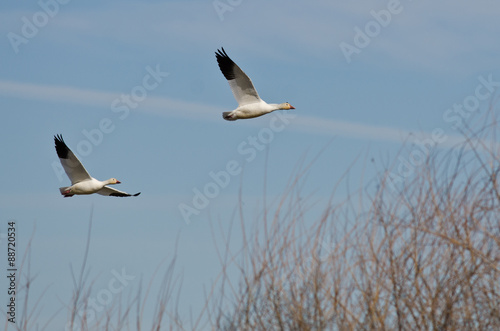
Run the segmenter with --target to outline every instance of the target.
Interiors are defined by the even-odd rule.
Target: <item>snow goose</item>
[[[54,138],[56,151],[62,165],[67,175],[71,181],[71,186],[67,187],[61,187],[60,190],[61,194],[65,197],[71,197],[74,195],[84,195],[96,193],[107,196],[115,196],[119,197],[138,196],[140,192],[133,195],[115,189],[106,185],[116,184],[120,184],[121,182],[114,178],[109,179],[104,181],[100,181],[90,176],[82,164],[72,151],[66,145],[61,135],[56,135]]]
[[[296,109],[287,102],[279,104],[268,104],[260,98],[251,80],[229,57],[223,47],[222,50],[217,50],[216,57],[220,70],[228,82],[235,98],[238,103],[238,107],[234,110],[229,112],[223,112],[223,118],[227,120],[232,121],[239,119],[245,119],[258,117],[276,110],[283,110]]]

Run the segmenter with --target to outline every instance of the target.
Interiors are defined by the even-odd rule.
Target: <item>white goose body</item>
[[[293,109],[291,108],[285,108],[285,105],[275,104],[269,104],[262,100],[258,102],[243,105],[230,112],[224,112],[222,117],[228,120],[245,119],[257,117],[264,115],[276,110],[283,109]]]
[[[264,115],[276,110],[283,110],[296,109],[287,102],[279,104],[268,104],[260,98],[251,80],[227,55],[223,48],[216,53],[216,57],[219,67],[229,84],[235,98],[239,105],[236,109],[230,112],[223,112],[223,118],[227,120],[232,121],[239,119],[245,119],[257,117]]]
[[[61,135],[56,135],[54,138],[56,151],[63,167],[70,180],[72,185],[68,187],[60,187],[60,193],[65,197],[71,197],[74,195],[86,195],[96,193],[107,196],[115,196],[119,197],[138,196],[140,192],[133,195],[115,189],[106,185],[118,184],[122,183],[113,177],[104,181],[100,181],[90,176],[90,175],[76,156],[66,145]]]
[[[79,182],[69,187],[60,187],[61,194],[68,194],[85,195],[90,194],[97,193],[107,185],[121,183],[118,181],[113,181],[113,179],[109,179],[105,181],[100,181],[92,177],[90,179]]]

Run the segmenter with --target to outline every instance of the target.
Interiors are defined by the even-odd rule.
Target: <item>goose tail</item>
[[[225,120],[231,121],[235,121],[237,119],[233,117],[233,112],[223,112],[222,115]]]
[[[65,197],[70,197],[74,195],[75,194],[71,194],[65,193],[71,188],[69,187],[61,187],[59,188],[61,195],[63,195]]]

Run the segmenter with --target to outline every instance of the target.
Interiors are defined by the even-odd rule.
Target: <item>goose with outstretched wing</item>
[[[223,118],[227,120],[232,121],[239,119],[245,119],[258,117],[269,113],[276,110],[283,110],[296,109],[287,102],[279,104],[268,104],[260,98],[251,80],[229,57],[223,47],[221,50],[217,50],[216,57],[220,70],[228,82],[235,98],[238,103],[238,107],[234,110],[229,112],[223,112]]]
[[[109,179],[104,181],[100,181],[90,176],[89,174],[77,157],[68,147],[65,143],[61,135],[56,135],[54,138],[56,151],[62,165],[71,182],[71,186],[67,187],[61,187],[60,190],[61,194],[65,197],[71,197],[74,195],[86,195],[96,193],[107,196],[127,197],[132,196],[137,196],[141,193],[132,194],[117,190],[106,185],[118,184],[122,183],[114,178]]]

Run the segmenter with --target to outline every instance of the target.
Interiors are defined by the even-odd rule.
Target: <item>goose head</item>
[[[292,106],[292,105],[287,102],[280,104],[279,106],[281,110],[287,110],[294,109],[296,108]]]
[[[115,178],[112,178],[107,180],[107,184],[118,184],[122,183]]]

